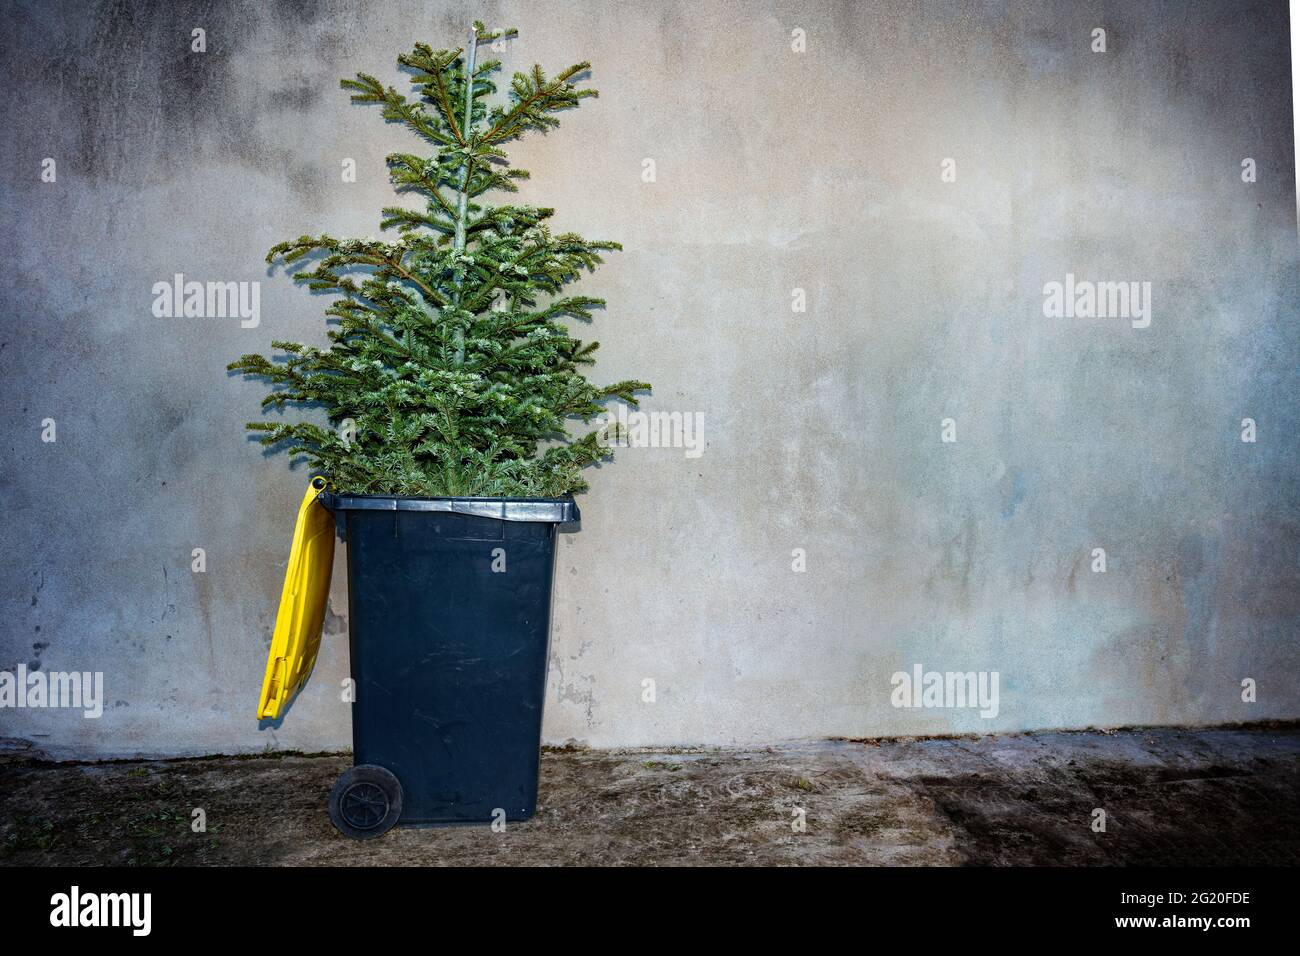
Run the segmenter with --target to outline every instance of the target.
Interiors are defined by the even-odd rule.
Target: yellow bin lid
[[[323,477],[312,478],[300,505],[258,709],[258,719],[278,719],[282,711],[310,675],[317,657],[332,572],[335,537],[334,516],[317,500],[328,484]]]

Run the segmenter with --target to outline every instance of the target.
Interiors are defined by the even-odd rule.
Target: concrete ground
[[[955,739],[821,742],[751,750],[594,751],[547,750],[542,760],[540,806],[535,818],[495,834],[488,826],[401,830],[366,843],[344,839],[331,828],[325,809],[329,788],[351,759],[345,755],[252,757],[69,765],[40,763],[18,753],[0,760],[0,863],[33,864],[401,864],[851,864],[883,865],[1300,864],[1300,727],[1287,728],[1046,733]],[[206,833],[191,832],[194,808],[206,811]],[[1105,810],[1105,833],[1092,829],[1097,809]]]

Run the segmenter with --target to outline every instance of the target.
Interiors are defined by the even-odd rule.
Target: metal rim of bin
[[[425,498],[370,495],[339,495],[327,491],[321,493],[317,500],[330,511],[364,510],[454,513],[510,521],[573,524],[581,520],[577,504],[572,497],[558,498]]]

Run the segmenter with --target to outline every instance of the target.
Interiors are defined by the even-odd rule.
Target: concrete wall
[[[1287,10],[1284,2],[485,3],[277,4],[175,2],[29,3],[5,7],[3,215],[12,260],[0,292],[0,416],[5,555],[0,567],[0,668],[103,671],[107,706],[97,721],[63,710],[0,710],[0,733],[63,756],[341,748],[348,745],[346,581],[341,554],[317,673],[282,725],[261,729],[253,718],[296,505],[306,479],[244,437],[264,389],[226,375],[225,362],[281,338],[323,343],[322,301],[261,264],[272,243],[307,232],[370,235],[391,195],[381,157],[413,141],[336,87],[359,69],[398,82],[393,58],[418,39],[450,45],[471,18],[521,28],[506,67],[592,60],[600,97],[513,153],[534,174],[524,198],[557,207],[557,224],[626,245],[582,290],[610,300],[595,324],[602,381],[635,375],[656,384],[647,409],[702,413],[707,450],[628,449],[592,476],[581,533],[561,539],[545,737],[601,745],[757,742],[810,736],[961,733],[1139,723],[1192,724],[1300,717],[1296,211]],[[180,272],[196,280],[261,281],[261,321],[154,318],[151,286]],[[1152,323],[1044,316],[1044,285],[1066,278],[1152,283]],[[999,712],[892,706],[892,673],[923,670],[998,672]],[[189,52],[193,27],[206,29],[207,53]],[[1107,29],[1107,53],[1090,51],[1092,28]],[[39,181],[43,158],[57,159],[57,182]],[[207,572],[191,572],[192,548],[206,549]],[[343,159],[357,160],[357,183],[341,182]],[[1257,680],[1258,701],[1242,702],[1242,679]],[[1258,441],[1241,441],[1243,418],[1256,420]],[[792,313],[793,289],[805,289],[807,312]],[[1093,548],[1106,549],[1107,572],[1093,572]],[[45,418],[57,421],[56,442],[40,440]],[[1257,182],[1242,182],[1245,157],[1256,160]]]

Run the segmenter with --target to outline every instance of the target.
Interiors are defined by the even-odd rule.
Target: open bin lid
[[[326,487],[325,478],[315,477],[311,481],[300,505],[258,709],[258,719],[277,719],[311,673],[318,654],[332,571],[335,540],[334,518],[319,501]]]

